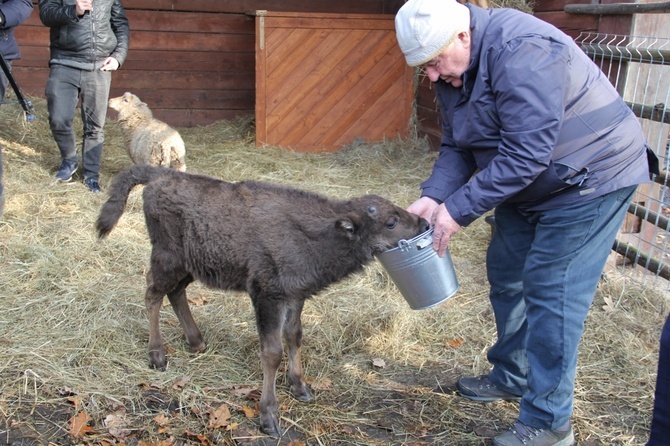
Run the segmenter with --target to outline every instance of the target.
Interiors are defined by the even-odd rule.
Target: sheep
[[[301,314],[305,300],[337,281],[360,270],[378,254],[396,246],[401,239],[410,239],[429,229],[428,222],[378,196],[368,195],[347,200],[337,200],[287,186],[255,181],[231,183],[212,177],[147,166],[133,166],[118,173],[109,190],[109,198],[101,209],[96,226],[100,238],[107,236],[121,217],[131,190],[138,185],[144,185],[143,196],[145,219],[152,247],[145,299],[149,322],[149,353],[151,367],[163,370],[167,362],[159,327],[160,307],[166,294],[177,316],[191,350],[199,353],[207,347],[189,309],[185,288],[196,279],[210,287],[248,292],[255,310],[263,377],[260,405],[260,427],[267,435],[280,436],[278,405],[276,394],[276,375],[283,355],[282,334],[288,348],[288,376],[292,393],[299,401],[309,401],[314,395],[304,380],[301,359],[302,330]]]
[[[186,171],[185,156],[185,145],[179,133],[164,122],[154,118],[152,113],[148,106],[132,93],[127,92],[122,96],[113,98],[108,101],[109,107],[117,111],[118,115],[117,119],[121,127],[124,139],[125,148],[130,157],[135,164],[147,164],[156,166],[167,167],[182,171]]]

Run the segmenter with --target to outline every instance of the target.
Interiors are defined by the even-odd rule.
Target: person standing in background
[[[2,0],[0,3],[0,52],[10,68],[12,60],[20,59],[20,52],[19,47],[14,35],[14,28],[27,20],[32,13],[33,7],[31,0]],[[2,215],[4,208],[4,195],[2,157],[2,148],[0,145],[0,215]],[[9,81],[2,70],[0,70],[0,104],[4,99]]]
[[[120,0],[76,0],[69,4],[59,0],[39,0],[40,19],[45,26],[50,27],[50,72],[46,87],[46,94],[50,127],[61,156],[61,164],[56,174],[56,181],[68,182],[77,170],[78,162],[73,121],[77,104],[81,99],[81,115],[84,127],[82,152],[83,182],[92,193],[102,192],[99,182],[99,173],[104,140],[104,127],[107,111],[107,105],[111,83],[111,72],[117,70],[124,62],[128,52],[130,36],[128,19]]]
[[[668,315],[663,327],[660,339],[659,359],[657,373],[652,419],[650,431],[650,436],[646,446],[663,446],[670,443],[670,315]]]

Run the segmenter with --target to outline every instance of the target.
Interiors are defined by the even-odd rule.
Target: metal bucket
[[[453,296],[458,291],[459,285],[448,249],[444,258],[440,258],[432,247],[433,237],[433,228],[410,240],[401,240],[396,247],[380,253],[377,257],[409,305],[414,310],[426,309],[438,305]]]

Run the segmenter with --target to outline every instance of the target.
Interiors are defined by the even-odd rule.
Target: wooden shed
[[[255,113],[260,135],[266,135],[264,141],[281,145],[282,139],[273,140],[273,126],[280,120],[309,132],[311,123],[317,122],[312,111],[303,111],[303,115],[289,119],[277,114],[267,115],[269,101],[277,101],[279,97],[262,96],[264,103],[258,101],[259,87],[266,93],[275,93],[278,83],[256,78],[259,68],[267,73],[268,66],[259,66],[257,14],[260,10],[289,14],[335,15],[342,19],[369,15],[376,28],[386,28],[386,35],[377,37],[381,43],[370,60],[383,64],[376,71],[395,70],[395,74],[381,84],[370,84],[370,93],[386,97],[376,104],[363,90],[348,96],[341,90],[336,103],[323,104],[327,96],[318,97],[321,113],[339,110],[340,114],[325,114],[337,131],[320,127],[319,132],[331,134],[328,142],[312,136],[296,144],[303,148],[311,145],[315,150],[336,148],[359,137],[370,140],[408,134],[411,113],[416,113],[419,132],[428,134],[435,148],[439,140],[439,121],[428,79],[420,79],[418,89],[413,86],[413,72],[403,67],[401,53],[393,45],[392,19],[404,0],[342,0],[335,2],[324,0],[123,0],[131,24],[131,44],[128,58],[122,68],[113,75],[112,97],[131,90],[150,105],[156,117],[174,126],[192,127]],[[48,75],[49,43],[48,29],[41,24],[36,1],[35,10],[30,19],[15,31],[24,57],[14,63],[14,74],[24,93],[43,98]],[[630,16],[568,15],[562,9],[572,0],[537,0],[534,4],[535,15],[558,26],[572,36],[588,31],[628,34],[631,24]],[[357,64],[351,63],[340,70],[334,64],[331,71],[321,73],[324,78],[335,75],[351,80],[350,72]],[[320,95],[312,90],[296,93],[309,102]],[[296,63],[287,65],[297,74],[303,67]],[[355,73],[359,77],[374,76],[375,71]],[[359,39],[347,38],[344,45],[356,45]],[[285,61],[296,60],[296,53],[286,53]],[[342,117],[345,109],[354,110],[354,114]],[[295,129],[290,129],[292,141],[296,141]],[[367,114],[364,107],[378,108]],[[302,77],[285,75],[284,80]],[[295,112],[295,105],[286,111]],[[335,137],[338,132],[346,137]],[[600,0],[604,4],[613,0]]]

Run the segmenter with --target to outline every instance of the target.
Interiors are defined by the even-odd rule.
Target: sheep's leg
[[[161,151],[161,155],[160,166],[163,167],[169,168],[171,164],[171,147],[169,143],[163,142],[162,141],[160,149]]]
[[[181,280],[175,289],[168,293],[168,298],[184,332],[186,340],[190,347],[191,351],[196,352],[201,352],[206,350],[207,346],[203,339],[202,335],[195,322],[189,307],[186,294],[186,288],[194,279],[189,275]]]
[[[282,334],[282,322],[285,318],[286,308],[284,301],[275,297],[263,296],[252,296],[255,308],[257,325],[260,341],[260,355],[263,373],[263,384],[260,402],[260,425],[262,432],[275,437],[282,436],[279,424],[278,404],[276,394],[276,377],[283,353],[281,334]]]
[[[285,322],[283,326],[283,333],[288,349],[288,355],[289,363],[288,376],[291,387],[292,394],[299,400],[305,402],[313,399],[313,394],[304,379],[301,358],[302,328],[301,323],[301,314],[304,304],[304,300],[299,299],[292,302],[287,306],[287,310]]]

